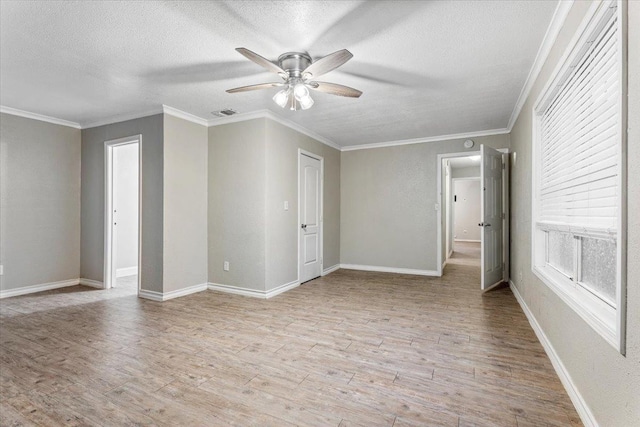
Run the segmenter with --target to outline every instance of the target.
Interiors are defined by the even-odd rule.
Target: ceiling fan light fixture
[[[314,100],[308,94],[300,99],[299,100],[300,105],[303,110],[306,110],[312,107],[314,103]]]
[[[303,98],[308,97],[309,97],[309,91],[303,83],[297,83],[294,87],[293,92],[296,99],[301,102]]]
[[[284,89],[279,91],[274,95],[273,100],[274,102],[282,108],[285,108],[289,100],[289,91],[288,89]]]
[[[314,106],[314,100],[310,97],[309,89],[330,94],[354,98],[358,98],[363,92],[346,86],[334,83],[310,81],[311,79],[327,73],[341,66],[354,56],[348,50],[343,49],[313,61],[307,53],[290,52],[280,55],[276,64],[245,48],[237,48],[236,50],[245,57],[268,71],[278,74],[284,81],[280,82],[271,82],[244,86],[227,90],[228,93],[234,93],[251,91],[276,87],[286,87],[273,96],[273,101],[282,108],[288,108],[294,111],[301,109],[306,110]]]

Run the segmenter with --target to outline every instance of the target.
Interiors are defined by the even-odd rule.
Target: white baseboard
[[[481,243],[481,240],[477,240],[461,239],[454,239],[454,242],[468,242],[477,243]]]
[[[402,274],[416,275],[429,276],[439,276],[438,272],[430,270],[425,270],[402,268],[387,267],[377,266],[363,265],[345,264],[340,264],[340,268],[345,269],[368,271],[382,272]]]
[[[296,280],[289,283],[281,285],[265,292],[265,298],[268,299],[280,294],[297,287],[301,284]]]
[[[452,248],[449,252],[448,257],[447,255],[447,259],[450,258],[451,258],[451,255],[452,257],[454,251],[453,250]]]
[[[340,269],[340,264],[334,264],[336,265],[327,268],[322,271],[322,276],[325,276],[331,273]]]
[[[195,293],[204,291],[208,289],[208,283],[204,283],[164,293],[160,292],[140,289],[138,296],[142,298],[160,302],[188,295]]]
[[[103,282],[90,279],[82,278],[79,279],[79,284],[82,285],[100,289],[104,289],[104,285]]]
[[[240,295],[258,298],[266,299],[266,292],[264,291],[257,290],[246,288],[208,282],[208,289],[211,290]]]
[[[132,267],[122,268],[116,270],[116,278],[129,276],[138,274],[138,269],[137,265]]]
[[[0,290],[0,299],[2,299],[16,296],[34,293],[57,289],[65,287],[74,286],[79,284],[79,278],[66,280],[27,286],[19,288],[7,290]]]
[[[138,295],[138,297],[154,301],[162,302],[163,300],[163,293],[159,292],[141,289],[140,288]]]
[[[544,332],[513,282],[509,279],[509,284],[512,291],[544,349],[573,404],[585,427],[598,427],[598,423],[581,394],[572,380],[570,375]]]
[[[240,295],[263,299],[268,299],[297,287],[301,284],[296,280],[286,284],[281,285],[275,288],[265,291],[221,284],[213,283],[208,283],[208,289],[211,290]]]

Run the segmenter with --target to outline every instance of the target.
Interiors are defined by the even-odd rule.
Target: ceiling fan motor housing
[[[290,77],[302,78],[302,71],[306,69],[312,62],[311,58],[308,54],[296,52],[288,52],[280,55],[278,59],[278,63],[282,69],[286,71]]]

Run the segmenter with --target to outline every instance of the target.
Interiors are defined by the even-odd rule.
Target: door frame
[[[297,159],[297,194],[296,196],[298,200],[297,226],[297,281],[300,285],[301,275],[301,248],[300,244],[301,236],[301,210],[302,201],[300,197],[300,190],[301,182],[300,178],[301,166],[301,156],[304,155],[320,161],[320,186],[319,209],[320,213],[319,222],[319,230],[320,274],[322,277],[324,268],[323,242],[324,238],[324,158],[314,153],[298,148]]]
[[[436,208],[437,214],[437,276],[441,277],[443,273],[443,262],[442,258],[443,246],[443,229],[442,225],[443,215],[442,203],[443,199],[442,166],[443,159],[481,155],[481,153],[478,149],[477,151],[471,151],[437,154],[437,194]],[[504,206],[506,206],[505,213],[504,234],[508,240],[509,233],[508,228],[509,210],[508,201],[509,182],[508,184],[509,172],[508,160],[506,166],[503,172],[503,194]],[[508,260],[509,262],[508,244],[504,248],[503,258],[505,261],[505,268],[506,280],[508,280],[509,271]],[[509,148],[501,148],[496,150],[504,154],[510,153]],[[509,156],[503,156],[508,159]]]
[[[114,273],[114,261],[113,256],[114,244],[113,221],[113,200],[114,186],[113,180],[114,176],[113,169],[114,164],[113,159],[113,151],[115,147],[138,143],[138,236],[137,243],[138,261],[137,292],[140,293],[141,277],[141,266],[142,208],[142,178],[142,134],[110,140],[104,142],[104,168],[105,172],[104,179],[105,184],[104,217],[104,276],[103,289],[109,289],[113,287]]]

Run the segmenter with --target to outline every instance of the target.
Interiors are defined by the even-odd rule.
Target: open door
[[[491,148],[481,145],[481,214],[482,222],[478,224],[482,228],[481,233],[481,290],[486,291],[504,282],[504,242],[505,230],[503,224],[504,214],[503,169],[503,153]]]

